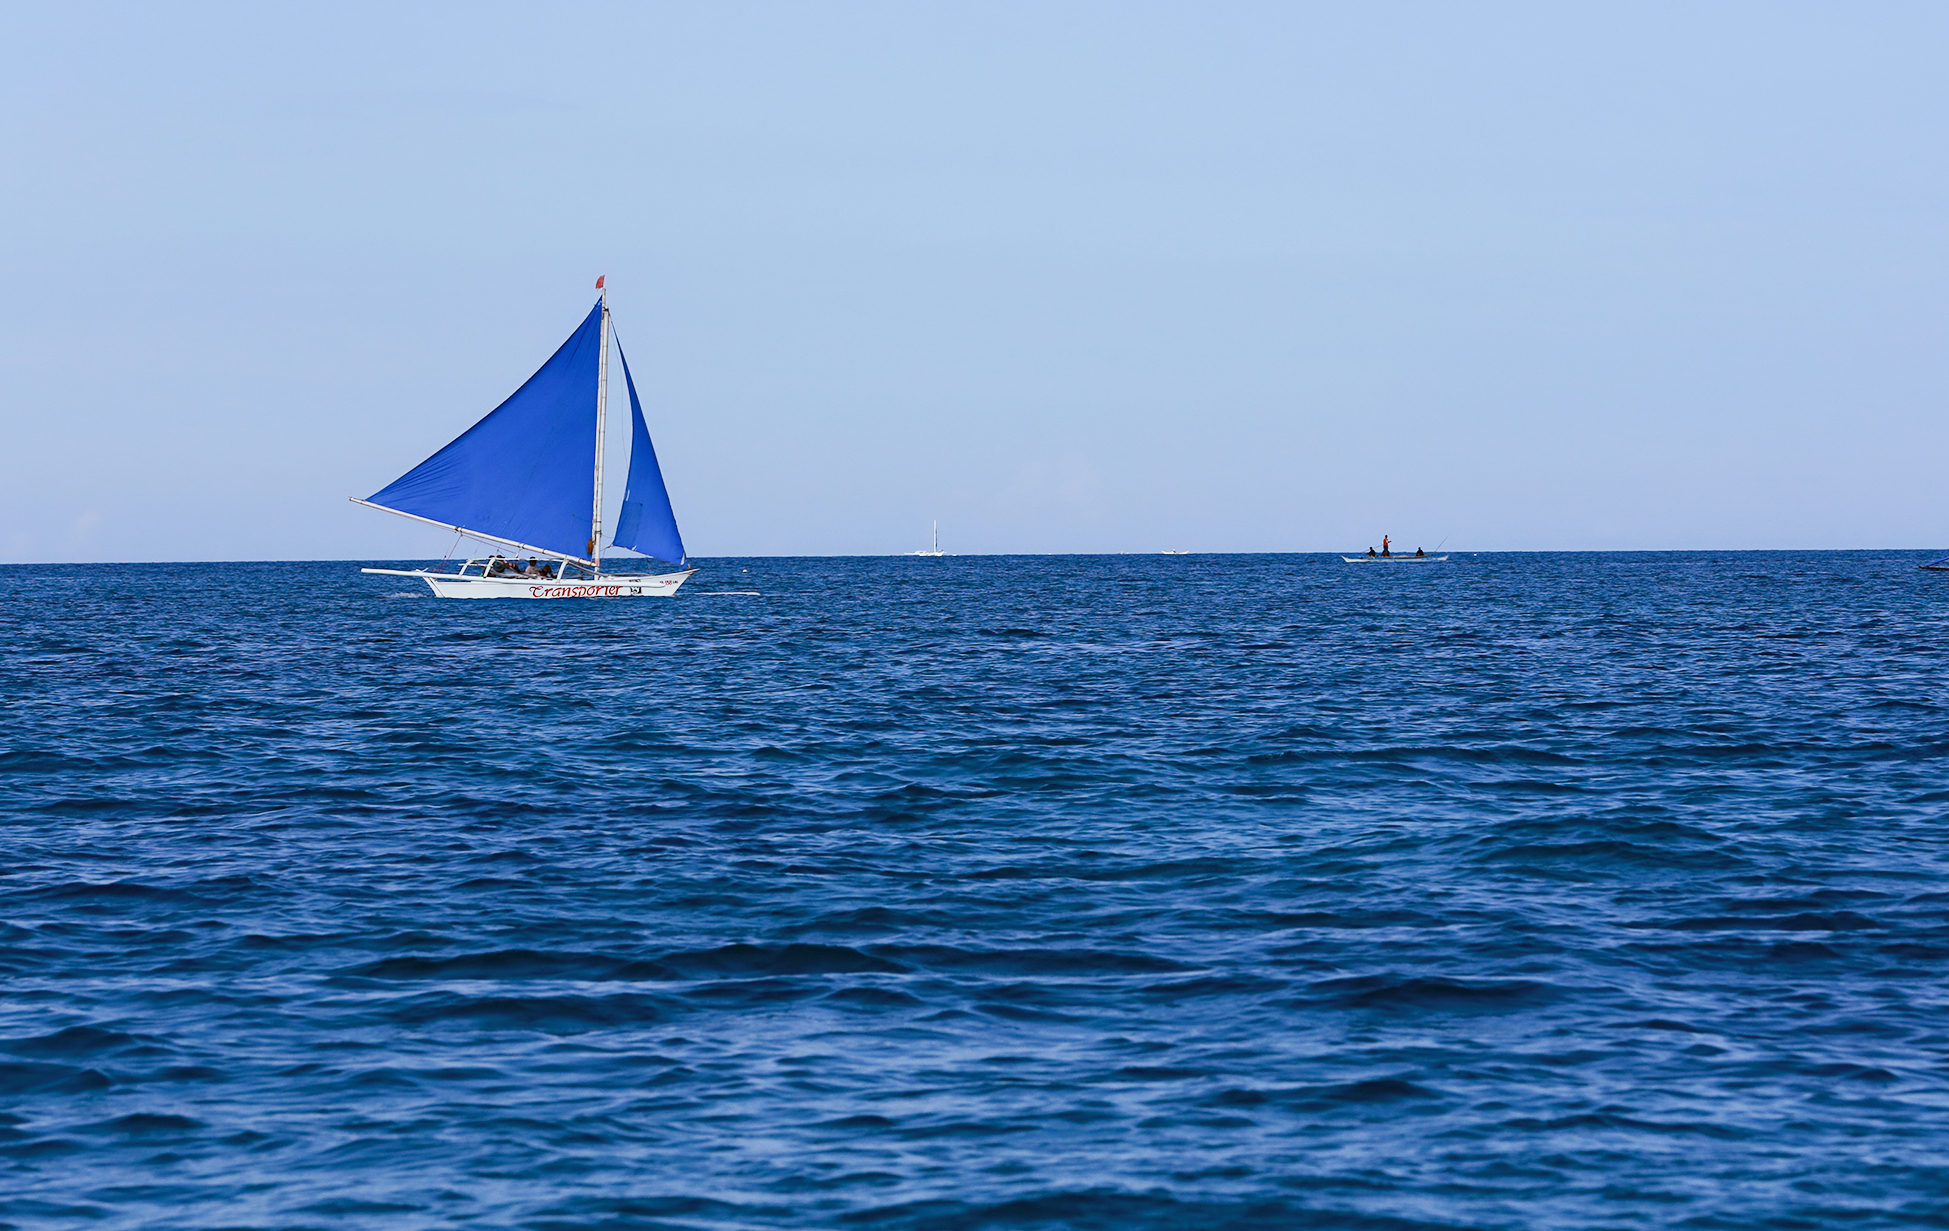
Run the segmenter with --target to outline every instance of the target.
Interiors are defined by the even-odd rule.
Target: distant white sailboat
[[[931,549],[920,550],[910,553],[916,556],[937,558],[946,555],[939,547],[938,538],[938,521],[933,522],[933,545]]]
[[[439,526],[520,554],[471,558],[454,571],[363,568],[364,573],[420,578],[439,598],[566,598],[669,597],[692,575],[629,369],[618,342],[631,408],[631,447],[624,498],[610,544],[677,564],[679,571],[662,573],[603,573],[602,487],[611,323],[603,279],[598,279],[599,303],[557,352],[509,398],[455,440],[372,497],[352,502]]]

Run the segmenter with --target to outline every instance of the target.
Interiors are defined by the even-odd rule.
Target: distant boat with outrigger
[[[939,558],[944,557],[946,553],[940,549],[938,538],[938,520],[933,523],[932,549],[918,550],[908,554],[920,557]]]
[[[1370,547],[1365,556],[1341,557],[1346,563],[1429,563],[1446,561],[1449,557],[1445,555],[1429,555],[1419,547],[1412,555],[1392,553],[1390,537],[1384,534],[1379,551]],[[1437,552],[1442,545],[1438,544]]]
[[[603,570],[603,477],[611,323],[604,278],[597,279],[598,303],[552,357],[503,403],[446,446],[373,496],[352,502],[437,526],[514,553],[470,558],[453,571],[364,568],[363,573],[420,578],[442,599],[671,597],[692,574],[626,358],[617,341],[632,413],[630,453],[623,500],[609,545],[673,563],[678,572],[606,574]]]

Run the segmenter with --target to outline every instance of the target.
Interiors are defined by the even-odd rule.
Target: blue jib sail
[[[370,503],[446,524],[575,557],[587,556],[593,499],[597,390],[603,314],[599,302],[580,326],[536,373],[504,402],[450,444],[370,498]]]
[[[618,353],[622,360],[632,415],[631,458],[623,501],[612,540],[615,545],[678,564],[685,563],[685,551],[627,362],[618,342]]]

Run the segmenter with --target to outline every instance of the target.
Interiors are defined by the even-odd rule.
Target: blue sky
[[[1948,546],[1949,78],[1940,68],[1949,10],[1938,4],[976,4],[14,4],[0,11],[0,405],[13,463],[0,491],[0,557],[14,561],[386,557],[442,554],[448,538],[354,506],[498,404],[578,323],[605,273],[687,541],[694,555],[883,553],[923,547],[933,518],[951,552],[1336,550],[1379,541],[1467,550]]]

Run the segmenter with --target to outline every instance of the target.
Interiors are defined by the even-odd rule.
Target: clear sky
[[[688,545],[695,555],[892,553],[923,547],[933,518],[954,552],[1358,550],[1380,539],[1452,550],[1949,546],[1949,7],[1939,3],[1005,3],[252,3],[12,3],[0,8],[0,412],[9,460],[0,488],[0,558],[16,561],[439,556],[451,538],[345,502],[378,490],[495,406],[574,329],[605,273]]]

